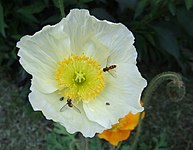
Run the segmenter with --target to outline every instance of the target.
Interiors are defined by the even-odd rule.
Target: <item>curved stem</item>
[[[61,16],[63,18],[65,15],[64,11],[64,7],[63,0],[59,0],[59,4]]]
[[[180,88],[181,86],[182,88],[183,84],[182,77],[178,74],[174,72],[166,72],[159,74],[152,79],[148,86],[145,90],[145,91],[142,99],[144,103],[143,105],[145,109],[146,107],[147,106],[149,101],[151,98],[152,93],[155,91],[160,84],[167,80],[171,80],[171,81],[175,82],[176,86]]]
[[[183,86],[183,82],[181,76],[178,74],[174,72],[165,72],[160,74],[159,74],[153,78],[149,84],[146,88],[142,99],[143,101],[143,105],[146,110],[146,106],[147,107],[149,101],[151,98],[152,93],[156,90],[159,85],[165,81],[170,80],[174,83],[176,87],[180,89],[181,87],[183,91],[181,94],[183,95],[179,98],[183,98],[183,97],[185,93],[185,87]],[[132,144],[130,149],[133,150],[136,148],[139,138],[141,132],[142,120],[142,113],[140,113],[139,122],[137,129],[135,138],[133,144]]]

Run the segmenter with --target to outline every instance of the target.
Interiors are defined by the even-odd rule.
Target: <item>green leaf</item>
[[[121,150],[129,150],[131,148],[130,145],[125,145],[121,147]]]
[[[92,0],[80,0],[78,1],[82,4],[94,1]]]
[[[178,60],[180,57],[180,51],[178,46],[177,39],[171,29],[161,27],[155,26],[157,27],[153,27],[155,31],[157,36],[158,42],[160,44],[161,48],[165,50],[167,52],[173,56]]]
[[[148,0],[140,0],[137,5],[137,6],[135,10],[134,19],[135,19],[142,14],[145,8],[148,4],[149,3]]]
[[[44,20],[41,21],[42,26],[43,25],[48,24],[54,24],[60,21],[61,19],[61,18],[60,14],[57,14],[50,16]]]
[[[152,34],[144,34],[145,38],[146,36],[147,41],[149,41],[152,45],[156,47],[155,39],[154,38]]]
[[[6,25],[4,21],[4,16],[3,7],[0,2],[0,32],[3,36],[3,37],[7,36],[5,34],[5,29]]]
[[[105,19],[109,21],[113,21],[114,23],[116,21],[110,13],[108,13],[105,9],[101,8],[95,8],[91,10],[91,14],[93,14],[98,18],[102,20]]]
[[[150,149],[148,145],[145,143],[141,143],[140,141],[139,146],[139,150],[149,150]]]
[[[187,9],[190,10],[188,9],[192,8],[193,4],[193,0],[185,0],[185,4]]]
[[[171,0],[168,4],[168,9],[173,16],[175,16],[176,12],[176,8],[174,4],[173,2],[172,4]]]
[[[37,23],[39,22],[35,16],[33,15],[39,13],[45,8],[45,5],[44,4],[40,2],[35,2],[37,3],[34,3],[28,6],[24,6],[24,7],[18,9],[17,11],[21,16],[23,20],[22,21],[27,23],[30,24]]]
[[[46,7],[45,6],[44,4],[40,2],[35,2],[37,3],[34,3],[28,6],[25,6],[17,10],[19,13],[24,14],[33,14],[40,13],[42,11],[44,11],[42,10]]]
[[[48,148],[46,149],[51,150],[65,150],[69,149],[70,145],[76,141],[75,138],[75,134],[69,134],[65,129],[65,128],[58,123],[54,123],[54,128],[51,132],[51,133],[46,136],[47,146]]]
[[[134,9],[136,6],[138,0],[116,0],[118,4],[121,11],[125,11],[124,10],[129,8]]]
[[[103,147],[101,142],[99,138],[95,137],[91,139],[89,139],[89,145],[88,143],[89,149],[90,150],[103,150]]]
[[[193,14],[190,12],[184,9],[180,9],[182,10],[177,11],[177,18],[179,22],[181,25],[189,35],[193,37],[193,21],[192,17],[193,19]]]
[[[53,3],[56,8],[59,8],[60,7],[59,2],[59,0],[52,0]]]
[[[58,123],[54,123],[54,129],[53,130],[56,134],[65,135],[72,139],[74,139],[75,134],[69,134],[63,126]]]
[[[166,137],[165,133],[161,133],[159,140],[155,138],[154,141],[156,142],[156,146],[155,146],[154,150],[168,150],[167,146]]]
[[[48,143],[48,150],[63,150],[64,149],[64,145],[63,147],[62,143],[59,142],[58,139],[57,135],[53,133],[52,133],[48,135],[46,139]]]
[[[24,13],[26,14],[21,14],[22,20],[22,21],[27,23],[30,24],[36,23],[40,22],[36,19],[37,18],[33,16],[35,15]]]
[[[135,35],[136,39],[135,44],[138,51],[139,52],[138,59],[140,61],[143,59],[146,64],[150,63],[149,62],[149,58],[148,51],[147,43],[145,39],[142,35],[138,34]]]
[[[78,0],[63,0],[65,8],[66,7],[70,5],[74,5],[78,3]]]

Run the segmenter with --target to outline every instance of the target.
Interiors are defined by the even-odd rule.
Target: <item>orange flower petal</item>
[[[123,118],[119,119],[119,123],[113,125],[111,129],[106,130],[99,134],[98,135],[99,138],[102,138],[106,140],[112,144],[112,145],[117,146],[120,141],[126,140],[130,136],[130,132],[137,126],[139,121],[140,113],[135,114],[135,115],[131,113],[130,113]],[[145,113],[143,111],[142,116],[143,119],[145,114]]]
[[[119,124],[121,125],[119,129],[122,130],[134,130],[134,128],[138,125],[140,114],[140,113],[135,114],[135,115],[131,113],[130,113],[123,118],[121,118],[119,122],[121,122]],[[144,118],[144,114],[146,113],[143,113],[142,116],[142,118]]]
[[[104,131],[100,134],[97,135],[99,136],[97,137],[102,138],[106,140],[112,144],[112,145],[117,146],[119,142],[125,140],[130,136],[130,132],[132,131],[128,130],[120,130],[116,132],[113,132],[109,130],[106,130]]]

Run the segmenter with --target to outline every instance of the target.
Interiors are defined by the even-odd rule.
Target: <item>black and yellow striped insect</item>
[[[107,59],[107,63],[105,68],[103,68],[103,72],[107,72],[110,73],[114,78],[118,77],[116,75],[116,70],[114,69],[118,66],[114,64],[113,65],[109,65],[110,59],[110,55]]]
[[[107,72],[108,71],[116,68],[116,65],[110,65],[112,66],[108,66],[104,68],[103,67],[103,72]]]
[[[72,99],[68,98],[66,103],[60,110],[60,112],[62,112],[66,110],[67,108],[71,108],[77,112],[80,113],[82,112],[72,103]],[[62,97],[61,96],[60,101],[63,101],[64,99],[64,97]]]

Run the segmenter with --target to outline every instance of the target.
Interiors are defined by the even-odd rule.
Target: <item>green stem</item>
[[[146,88],[142,99],[143,101],[143,105],[145,109],[148,105],[148,103],[151,98],[151,96],[155,90],[156,90],[159,85],[165,81],[171,80],[171,81],[178,89],[177,93],[178,92],[180,92],[181,96],[180,97],[181,100],[184,96],[185,92],[185,87],[183,86],[183,82],[181,76],[178,74],[174,72],[166,72],[159,74],[153,78],[149,84]],[[139,122],[136,133],[135,138],[133,144],[132,144],[130,149],[133,150],[136,148],[139,138],[141,132],[142,120],[142,113],[140,113]],[[179,90],[183,90],[182,92]]]
[[[78,143],[79,144],[82,142],[80,140],[73,140],[70,144],[70,150],[75,150]]]
[[[114,150],[117,150],[121,147],[122,143],[123,142],[119,142],[118,146],[114,148],[116,149]]]
[[[79,138],[81,142],[81,150],[88,150],[88,141],[80,132],[79,137]]]
[[[133,150],[134,150],[137,145],[138,139],[139,141],[139,136],[141,132],[142,118],[142,113],[140,113],[139,121],[135,135],[135,137],[134,141],[131,146],[130,149]]]
[[[63,18],[65,15],[64,11],[64,7],[63,0],[59,0],[59,4],[61,16]]]

